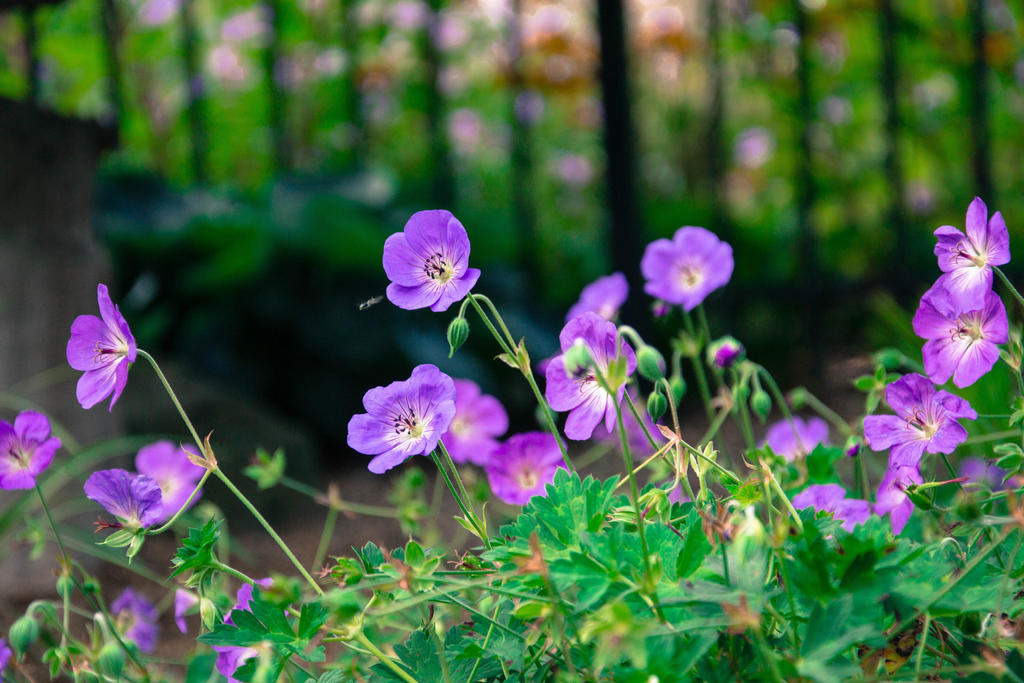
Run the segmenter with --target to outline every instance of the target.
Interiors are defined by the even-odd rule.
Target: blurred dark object
[[[117,431],[117,419],[91,419],[76,402],[72,385],[53,386],[60,376],[44,381],[31,379],[41,373],[66,366],[65,349],[71,323],[77,314],[97,313],[96,286],[109,276],[108,256],[93,237],[91,220],[97,161],[112,142],[111,131],[91,121],[64,117],[28,104],[0,98],[0,160],[0,292],[0,389],[7,391],[21,383],[18,394],[46,408],[78,438],[86,443]],[[69,369],[63,379],[74,379]]]

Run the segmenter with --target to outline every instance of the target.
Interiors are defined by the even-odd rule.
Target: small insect
[[[361,311],[365,310],[381,302],[384,298],[381,294],[370,298],[360,303],[358,308]]]

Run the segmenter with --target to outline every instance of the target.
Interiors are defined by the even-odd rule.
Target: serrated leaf
[[[214,562],[214,548],[218,540],[221,520],[213,518],[206,523],[202,529],[190,528],[188,537],[182,541],[182,545],[177,551],[171,561],[174,568],[170,576],[174,577],[190,570],[195,572],[211,567]]]
[[[298,626],[297,631],[298,638],[308,640],[313,638],[326,621],[328,612],[326,608],[318,602],[313,603],[306,603],[301,606]]]

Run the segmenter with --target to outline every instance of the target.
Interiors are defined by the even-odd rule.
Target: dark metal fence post
[[[25,49],[27,65],[27,100],[34,104],[38,104],[40,99],[40,62],[38,56],[38,44],[35,7],[22,7],[22,13],[25,31]]]
[[[118,137],[124,114],[124,107],[122,73],[120,53],[120,44],[123,27],[117,5],[115,0],[102,0],[101,11],[101,22],[105,45],[105,54],[107,74],[107,94],[112,114],[113,128]]]
[[[207,156],[207,130],[203,107],[205,88],[199,65],[198,37],[192,14],[192,0],[181,0],[179,10],[182,32],[183,54],[188,96],[187,113],[191,139],[192,153],[192,169],[195,182],[202,184],[208,181],[206,164]]]
[[[722,48],[722,22],[720,0],[707,0],[708,33],[710,94],[708,127],[706,144],[711,210],[711,229],[723,239],[729,240],[728,214],[722,193],[724,172],[723,126],[724,112],[724,70]]]
[[[265,0],[263,7],[268,29],[267,45],[263,55],[264,74],[267,93],[268,117],[272,140],[273,158],[274,173],[289,169],[291,164],[291,153],[285,122],[286,109],[285,94],[281,84],[278,69],[281,50],[281,5],[279,0]]]
[[[642,289],[639,265],[641,259],[644,232],[637,205],[635,145],[630,108],[631,100],[628,80],[625,20],[622,0],[598,0],[598,19],[600,43],[600,75],[604,116],[604,142],[607,159],[607,190],[611,222],[610,255],[613,267],[625,274],[633,292],[639,293]],[[648,318],[642,314],[642,296],[630,296],[622,317],[639,321]]]
[[[540,285],[540,275],[539,260],[536,256],[537,239],[535,216],[531,189],[532,177],[531,132],[532,121],[522,108],[520,99],[524,93],[524,86],[521,59],[522,55],[521,14],[521,0],[512,0],[511,15],[507,28],[508,34],[507,38],[509,59],[510,108],[512,138],[511,143],[511,183],[519,249],[519,264],[527,276],[526,286],[532,289]]]
[[[886,148],[884,163],[886,179],[890,189],[890,205],[888,211],[888,223],[895,233],[895,238],[892,253],[896,258],[902,258],[911,253],[911,248],[905,209],[905,194],[900,153],[899,137],[901,126],[898,93],[899,77],[897,51],[897,40],[899,19],[895,10],[893,0],[879,0],[879,24],[881,48],[881,62],[880,81],[885,110],[884,128]],[[910,295],[910,270],[906,268],[889,268],[892,279],[891,287],[900,302]]]
[[[354,14],[354,0],[340,0],[341,16],[341,42],[347,58],[346,75],[342,84],[343,106],[343,115],[346,121],[351,127],[350,147],[346,155],[349,166],[359,164],[366,155],[368,143],[363,119],[361,96],[358,79],[360,66],[359,53],[359,33]]]
[[[970,0],[968,13],[970,26],[972,49],[972,57],[969,75],[970,114],[973,149],[972,162],[977,193],[991,206],[995,204],[994,185],[991,173],[991,143],[988,100],[989,92],[988,82],[989,69],[985,52],[987,33],[985,18],[985,0]]]
[[[816,200],[816,189],[813,174],[811,132],[813,117],[810,64],[810,40],[808,16],[800,0],[792,0],[796,27],[798,33],[796,74],[798,90],[796,104],[796,115],[799,128],[799,138],[796,173],[797,197],[797,243],[798,271],[801,275],[802,290],[806,297],[803,303],[801,333],[802,347],[811,350],[810,362],[812,374],[817,376],[821,370],[822,362],[821,348],[816,331],[820,325],[820,306],[828,295],[819,262],[817,240],[811,214]]]
[[[425,69],[425,86],[426,102],[425,111],[428,122],[434,170],[432,188],[433,200],[437,205],[453,209],[455,198],[455,185],[451,155],[444,119],[444,103],[439,82],[442,59],[436,42],[438,33],[440,12],[443,0],[429,0],[430,12],[423,39],[423,57]]]

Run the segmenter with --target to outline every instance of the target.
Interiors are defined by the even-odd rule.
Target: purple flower
[[[385,387],[376,387],[365,394],[362,402],[368,413],[354,415],[349,422],[347,442],[350,447],[359,452],[375,456],[367,466],[372,473],[383,473],[412,456],[428,454],[435,449],[442,435],[447,431],[455,413],[456,390],[452,379],[433,365],[420,365],[415,368],[409,380],[393,382]]]
[[[566,352],[574,346],[577,340],[581,340],[595,365],[606,378],[610,361],[616,356],[616,326],[591,311],[569,321],[560,333],[560,346],[562,353],[550,362],[545,369],[546,381],[546,397],[552,409],[559,412],[571,411],[565,425],[565,433],[570,439],[583,440],[590,438],[594,429],[603,419],[608,432],[612,432],[616,419],[616,405],[623,398],[625,387],[620,385],[614,398],[600,385],[593,367],[585,367],[574,370],[571,375],[564,362]],[[623,339],[617,351],[627,358],[627,378],[636,369],[636,359],[633,351]]]
[[[811,417],[805,421],[798,416],[794,416],[791,423],[786,419],[778,421],[769,427],[766,436],[765,443],[777,454],[782,456],[788,461],[807,456],[820,444],[828,444],[829,430],[827,423],[819,417]]]
[[[728,336],[717,340],[709,345],[707,353],[709,362],[717,367],[725,369],[731,367],[735,362],[743,357],[745,353],[745,349],[741,343],[732,337]]]
[[[968,477],[968,482],[986,486],[995,491],[1003,490],[1006,486],[1002,481],[1007,472],[998,466],[978,457],[971,457],[961,461],[959,467],[960,476]]]
[[[163,505],[163,514],[157,523],[163,523],[172,517],[185,503],[204,473],[204,469],[189,461],[186,451],[177,447],[171,441],[161,441],[144,447],[138,452],[135,462],[137,471],[157,482],[161,490]],[[200,496],[200,491],[191,502],[193,506]]]
[[[663,238],[655,241],[647,246],[641,264],[641,270],[646,280],[645,292],[672,304],[679,304],[688,312],[702,302],[710,292],[726,284],[730,278],[734,267],[732,247],[704,228],[687,226],[679,229],[671,241]]]
[[[161,491],[157,482],[148,476],[130,473],[122,469],[110,469],[93,472],[88,478],[84,486],[85,496],[101,505],[119,520],[122,525],[135,528],[152,526],[162,519],[164,514]]]
[[[465,228],[449,211],[443,210],[418,211],[407,222],[403,232],[392,234],[385,242],[383,253],[384,270],[391,282],[385,291],[389,300],[401,308],[412,310],[427,307],[436,312],[446,311],[452,303],[465,297],[478,280],[481,271],[468,267],[470,244]]]
[[[127,323],[116,305],[112,303],[106,286],[100,283],[97,288],[97,297],[102,318],[91,315],[81,315],[74,320],[66,351],[67,360],[73,369],[85,372],[77,384],[77,398],[83,408],[88,409],[111,395],[110,411],[126,386],[129,364],[135,361],[137,351],[135,342]]]
[[[115,619],[119,631],[126,639],[135,642],[140,650],[147,653],[151,652],[155,649],[158,632],[158,614],[156,608],[147,598],[130,588],[126,588],[122,594],[111,604],[110,610]]]
[[[600,278],[583,288],[578,301],[570,308],[566,318],[566,322],[586,312],[593,312],[608,320],[615,318],[620,308],[627,298],[629,289],[625,276],[620,271],[610,275]]]
[[[934,252],[938,258],[938,264],[943,273],[936,284],[947,289],[962,310],[974,310],[984,308],[986,295],[992,288],[992,267],[1008,263],[1010,259],[1008,230],[1000,212],[996,212],[989,221],[987,207],[981,199],[976,197],[968,208],[966,216],[966,235],[954,226],[943,226],[934,231],[937,241]]]
[[[962,310],[947,289],[936,285],[923,296],[913,320],[914,331],[919,336],[928,340],[923,347],[924,368],[933,382],[944,385],[952,376],[955,386],[962,388],[968,386],[990,371],[999,358],[998,345],[1008,341],[1008,323],[1006,309],[999,296],[990,290],[984,296],[984,306],[971,310]]]
[[[36,485],[36,479],[50,464],[56,451],[61,445],[60,439],[51,436],[51,426],[45,415],[31,411],[24,411],[16,417],[13,426],[6,421],[0,420],[0,489],[30,489]]]
[[[535,495],[544,495],[546,484],[552,482],[558,467],[566,467],[555,438],[548,432],[528,432],[512,436],[495,450],[489,463],[486,467],[486,473],[492,490],[499,499],[513,505],[524,505]]]
[[[919,374],[909,374],[886,387],[886,401],[897,415],[872,415],[864,418],[864,434],[869,446],[876,452],[891,448],[889,467],[917,467],[924,452],[949,454],[968,437],[966,429],[957,422],[957,418],[977,419],[977,414],[965,400],[943,390],[937,390],[931,381]]]
[[[499,446],[498,439],[508,430],[508,416],[502,405],[495,397],[482,394],[478,385],[471,380],[453,380],[455,389],[455,414],[442,440],[453,461],[460,463],[468,462],[478,465],[486,465],[492,453]]]
[[[6,638],[0,638],[0,673],[6,667],[9,660],[13,653],[11,648],[7,645]]]
[[[792,502],[795,509],[813,508],[818,511],[831,513],[835,519],[841,520],[843,528],[851,532],[856,525],[865,522],[871,514],[870,505],[866,500],[846,498],[846,490],[838,484],[809,485],[805,490],[793,497]]]
[[[890,465],[879,487],[874,508],[874,512],[880,516],[889,514],[894,534],[900,534],[907,522],[914,508],[913,504],[905,492],[906,487],[912,484],[919,485],[923,482],[918,465],[905,467],[894,466],[890,458]]]
[[[258,655],[259,651],[255,648],[242,646],[213,646],[212,649],[218,653],[216,664],[217,671],[225,677],[229,683],[240,683],[232,676],[244,662]],[[245,584],[236,592],[236,602],[231,611],[239,610],[248,611],[252,600],[253,586]],[[262,587],[269,587],[272,582],[270,578],[264,578],[255,582]],[[225,623],[234,625],[230,615],[225,619]]]
[[[177,627],[183,634],[187,633],[187,625],[185,617],[188,610],[199,602],[199,598],[193,592],[181,589],[175,590],[174,607],[174,620]]]

